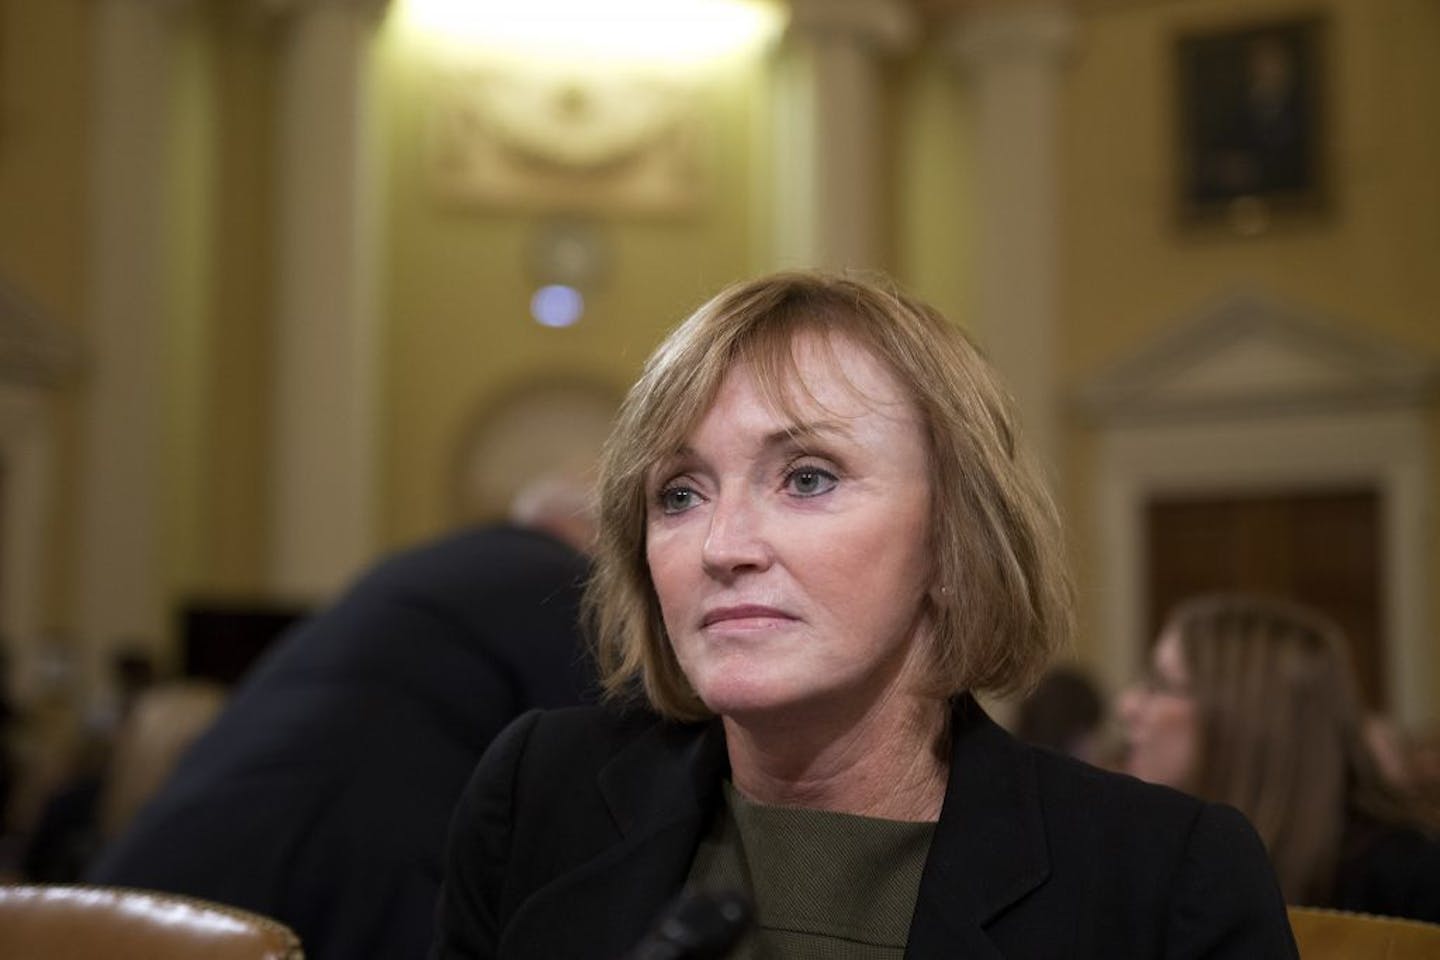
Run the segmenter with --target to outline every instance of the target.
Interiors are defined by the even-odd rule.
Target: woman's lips
[[[760,626],[769,625],[777,621],[788,621],[796,619],[784,611],[768,606],[748,604],[715,608],[705,613],[702,619],[702,628],[706,628],[719,624],[724,624],[731,627]]]

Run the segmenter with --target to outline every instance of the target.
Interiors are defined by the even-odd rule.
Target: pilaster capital
[[[1034,60],[1058,63],[1072,46],[1076,32],[1076,20],[1070,3],[1065,0],[986,0],[968,4],[951,18],[946,46],[962,66],[978,68],[1001,61]]]
[[[200,6],[199,0],[103,0],[113,8],[129,8],[133,10],[149,10],[164,16],[183,13],[188,9]]]
[[[900,0],[790,0],[790,36],[807,37],[840,36],[859,41],[887,53],[901,52],[915,41],[918,31],[915,13],[909,4]]]
[[[299,16],[311,11],[324,8],[347,10],[378,21],[383,15],[391,0],[253,0],[259,13],[273,17]]]

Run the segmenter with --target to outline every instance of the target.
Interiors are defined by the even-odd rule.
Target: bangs
[[[856,384],[835,351],[837,341],[848,340],[881,366],[897,384],[911,406],[915,406],[913,391],[858,324],[846,323],[844,314],[834,317],[812,313],[760,329],[739,351],[738,363],[746,364],[764,403],[771,412],[781,415],[791,427],[800,426],[809,414],[804,408],[839,418],[844,415],[820,399],[812,388],[811,381],[820,371],[840,381],[849,393],[868,408],[878,409],[883,402]],[[813,364],[808,378],[801,370],[801,350],[814,352],[820,361],[817,369]]]
[[[642,469],[647,474],[661,460],[682,448],[714,402],[727,376],[738,367],[747,368],[765,406],[795,428],[802,424],[806,408],[839,414],[819,399],[801,369],[801,346],[818,351],[824,369],[844,383],[857,398],[872,406],[879,401],[856,385],[835,353],[836,338],[847,338],[877,361],[901,384],[912,404],[916,399],[863,320],[858,319],[853,305],[795,295],[758,316],[740,317],[702,311],[680,329],[654,371],[656,389],[646,404],[656,422]],[[692,372],[689,377],[677,375],[685,369]]]

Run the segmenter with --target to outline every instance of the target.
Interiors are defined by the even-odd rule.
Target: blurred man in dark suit
[[[524,511],[531,527],[503,526],[469,530],[392,557],[361,578],[336,605],[292,630],[253,670],[213,728],[192,749],[154,800],[90,873],[91,882],[168,890],[228,903],[275,917],[298,931],[312,960],[361,957],[418,958],[428,954],[445,837],[452,806],[486,745],[511,719],[528,708],[570,706],[586,698],[587,682],[577,625],[579,592],[588,568],[582,552],[545,528],[583,539],[584,519],[546,509],[543,500]]]

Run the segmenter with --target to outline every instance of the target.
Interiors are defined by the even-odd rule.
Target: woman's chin
[[[762,678],[743,678],[727,677],[705,685],[699,692],[702,700],[712,712],[723,717],[740,720],[750,717],[765,717],[797,706],[800,701],[792,690],[787,689],[784,685]]]

